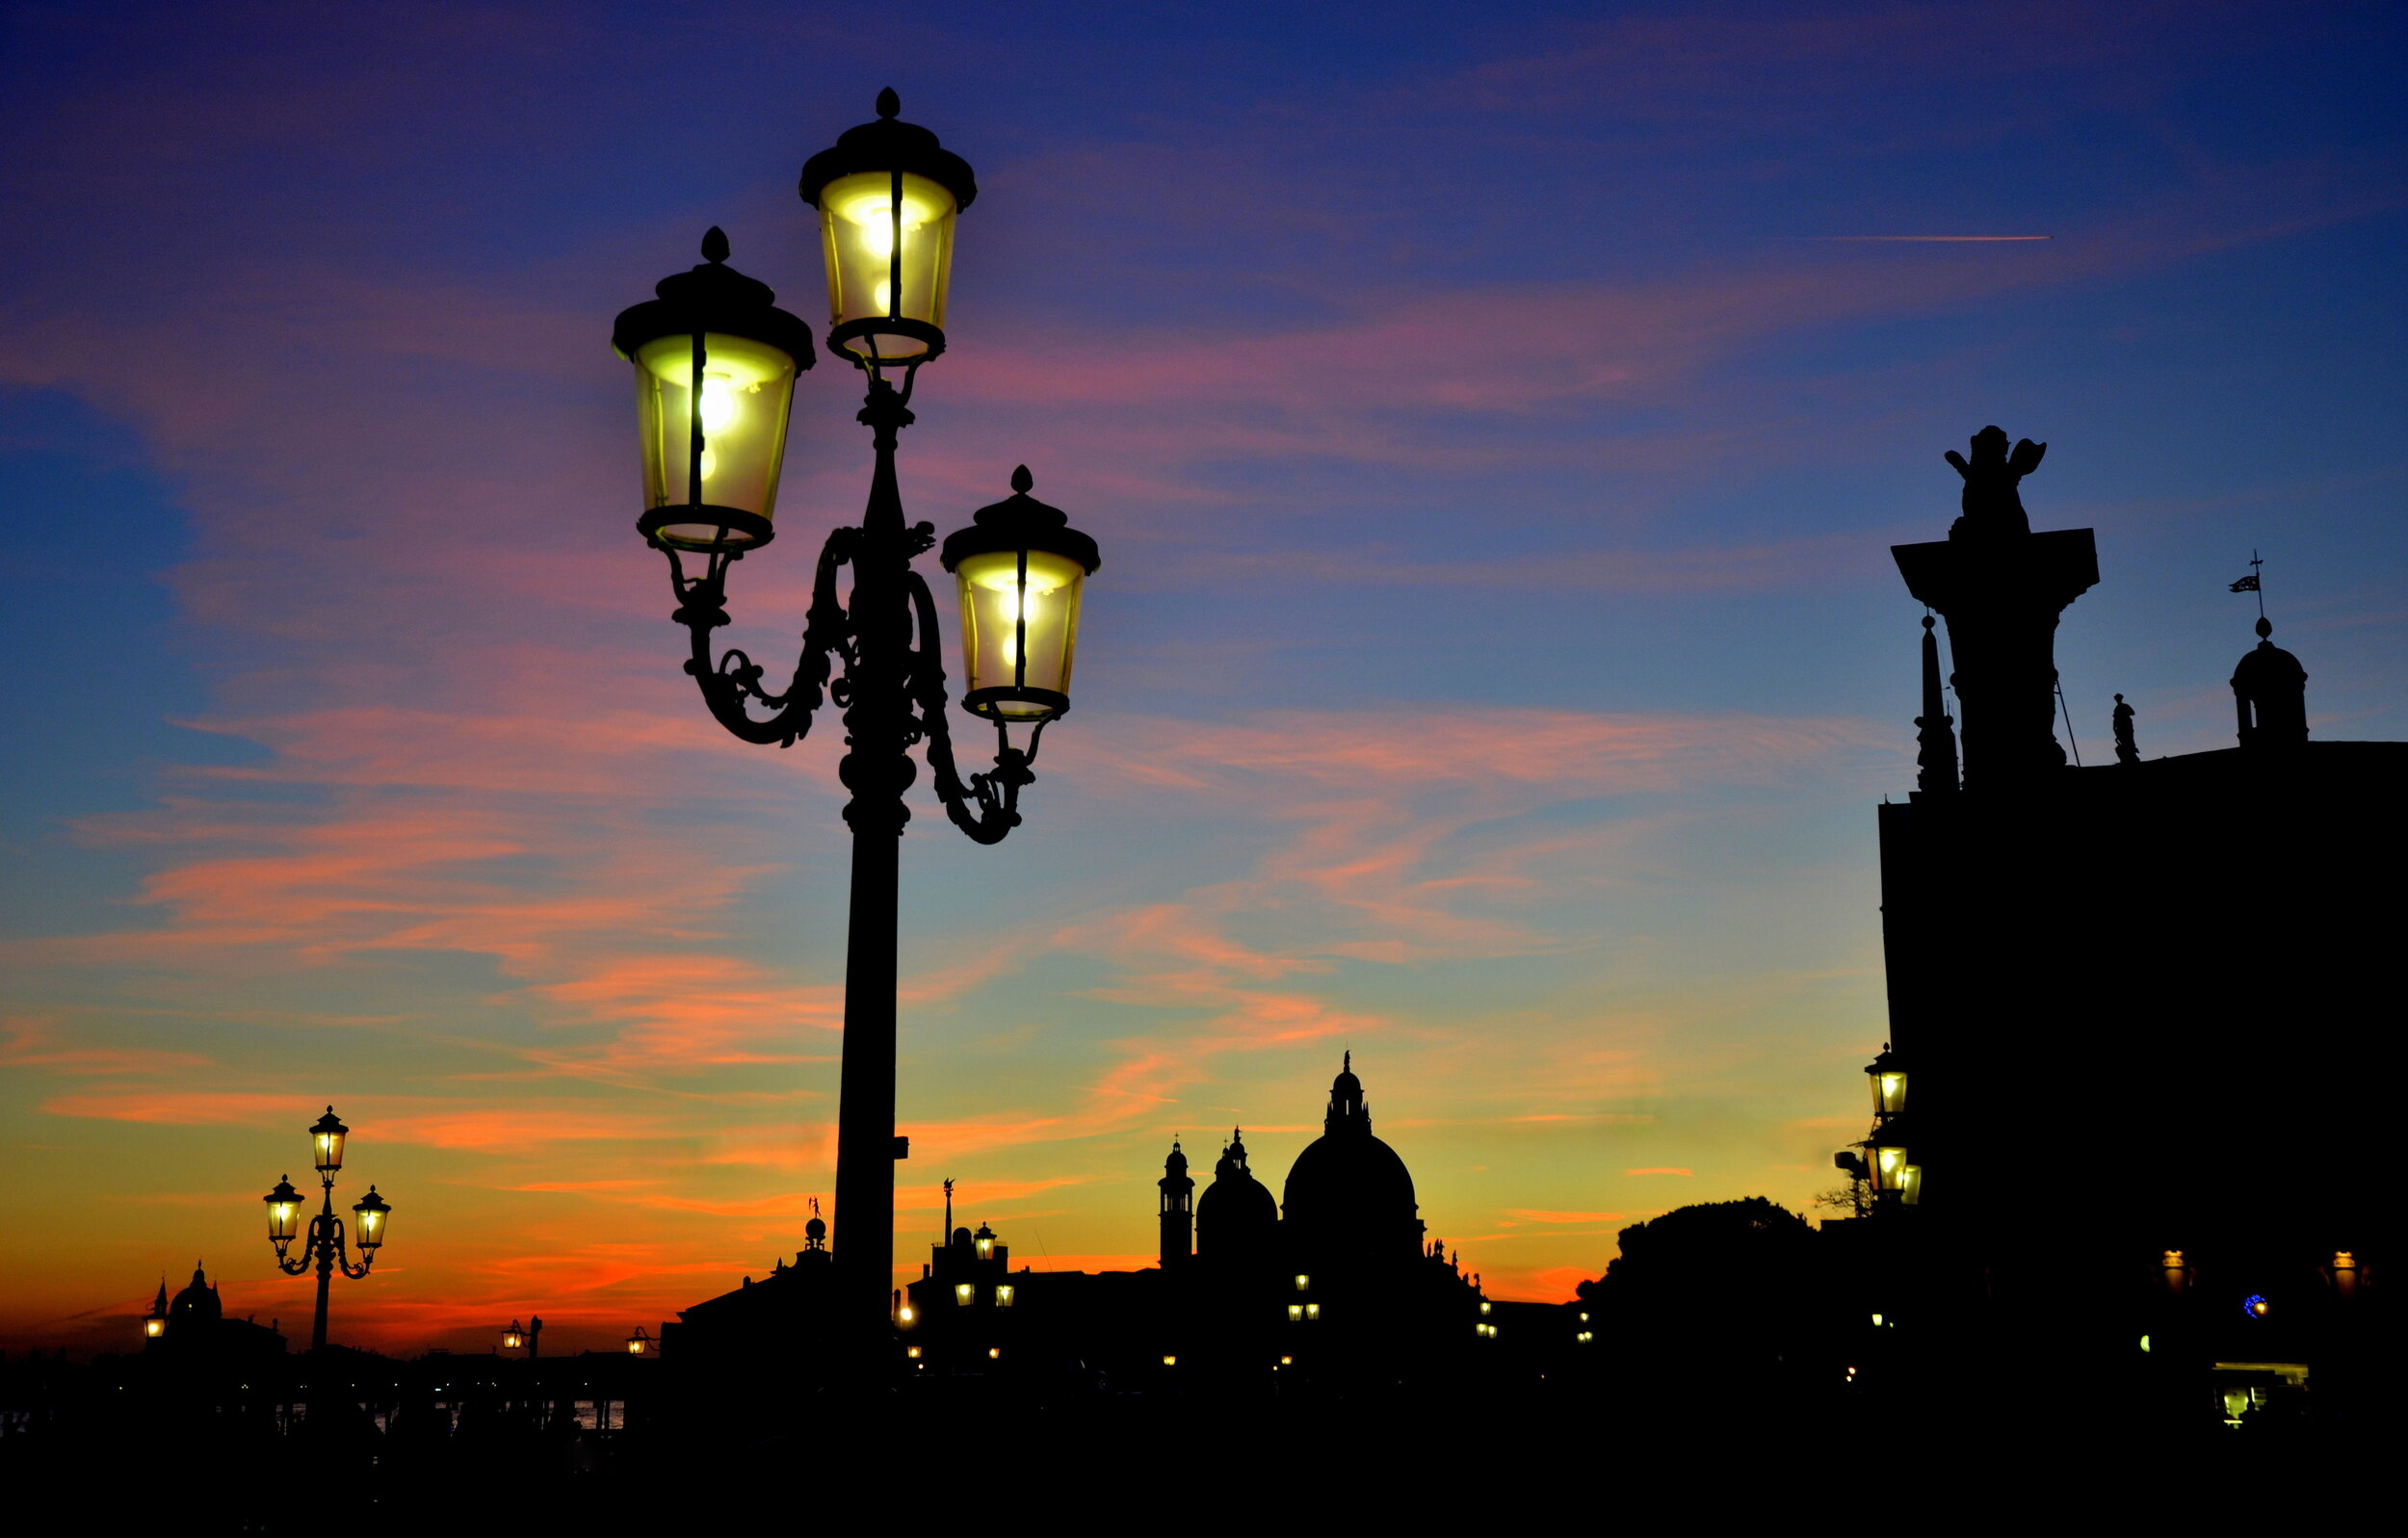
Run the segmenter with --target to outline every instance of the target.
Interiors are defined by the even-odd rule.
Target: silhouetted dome
[[[1333,1216],[1353,1227],[1349,1212],[1360,1212],[1365,1217],[1413,1220],[1418,1210],[1412,1179],[1402,1160],[1386,1143],[1365,1132],[1324,1135],[1305,1148],[1290,1170],[1285,1190],[1285,1212],[1289,1221],[1320,1222]]]
[[[1197,1203],[1198,1254],[1222,1259],[1247,1259],[1269,1249],[1278,1220],[1278,1207],[1270,1192],[1251,1173],[1241,1134],[1233,1133],[1233,1139],[1216,1165],[1216,1179]]]
[[[216,1320],[222,1316],[222,1306],[217,1291],[207,1284],[202,1268],[196,1265],[191,1284],[176,1295],[170,1305],[170,1317],[176,1320],[196,1319]]]
[[[1367,1260],[1410,1259],[1419,1254],[1421,1227],[1412,1180],[1401,1159],[1374,1134],[1360,1081],[1351,1072],[1349,1052],[1344,1068],[1334,1081],[1322,1136],[1305,1148],[1290,1170],[1284,1193],[1284,1219],[1297,1253]]]

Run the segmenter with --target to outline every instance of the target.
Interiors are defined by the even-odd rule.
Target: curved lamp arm
[[[773,693],[759,687],[763,669],[740,649],[731,648],[714,664],[711,654],[711,630],[731,622],[724,606],[726,573],[732,558],[717,552],[709,556],[702,575],[686,577],[677,551],[666,548],[680,607],[670,617],[690,630],[693,652],[684,668],[697,682],[711,714],[736,738],[757,743],[789,746],[806,735],[829,682],[831,657],[843,660],[850,671],[853,658],[850,623],[836,593],[836,568],[851,560],[860,534],[853,528],[839,528],[830,534],[820,554],[800,656],[787,689]],[[746,701],[757,701],[774,712],[767,719],[756,719],[747,713]]]
[[[906,573],[915,626],[908,685],[935,790],[954,823],[982,846],[999,843],[1022,821],[1015,807],[1019,790],[1034,781],[1032,766],[1044,722],[1038,722],[1025,752],[1010,745],[1003,723],[998,721],[999,750],[994,769],[973,774],[965,786],[955,768],[946,717],[947,698],[940,651],[942,643],[932,596],[925,580],[914,570]]]

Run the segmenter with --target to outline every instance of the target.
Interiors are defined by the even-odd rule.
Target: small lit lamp
[[[995,1236],[987,1225],[982,1222],[974,1238],[977,1258],[982,1261],[989,1261],[993,1259],[995,1244]]]
[[[2167,1290],[2178,1295],[2187,1290],[2193,1269],[2187,1264],[2185,1251],[2180,1249],[2166,1249],[2161,1254],[2159,1268]]]
[[[1906,1183],[1905,1170],[1909,1163],[1903,1118],[1892,1117],[1874,1130],[1869,1148],[1868,1178],[1876,1193],[1883,1196],[1901,1196]]]
[[[900,98],[888,88],[876,98],[877,120],[845,131],[835,145],[813,156],[803,169],[798,189],[803,200],[820,211],[830,309],[829,346],[877,378],[883,367],[900,365],[908,371],[942,352],[955,220],[978,195],[973,170],[961,157],[944,149],[932,131],[898,120]]]
[[[1308,1274],[1298,1273],[1293,1277],[1295,1290],[1301,1293],[1309,1290],[1310,1283],[1310,1278]]]
[[[1014,1306],[1016,1295],[1015,1286],[1008,1284],[999,1284],[994,1288],[995,1303],[998,1308],[1009,1308]]]
[[[1910,1162],[1901,1166],[1898,1199],[1905,1206],[1917,1206],[1920,1202],[1922,1173],[1920,1164]]]
[[[324,1176],[337,1172],[342,1168],[348,1128],[338,1119],[329,1105],[326,1113],[311,1127],[316,1169]]]
[[[2365,1284],[2365,1270],[2352,1250],[2338,1250],[2334,1254],[2328,1274],[2336,1294],[2343,1299],[2354,1298]]]
[[[514,1350],[523,1348],[526,1343],[525,1331],[515,1319],[502,1332],[501,1342],[504,1349]]]
[[[354,1215],[353,1241],[362,1254],[364,1261],[372,1261],[374,1253],[383,1242],[385,1224],[391,1208],[372,1185],[370,1191],[352,1209]]]
[[[1907,1090],[1907,1074],[1901,1058],[1885,1043],[1883,1050],[1865,1071],[1869,1075],[1876,1115],[1886,1117],[1901,1113],[1905,1108]]]
[[[654,1343],[641,1327],[638,1327],[627,1340],[625,1343],[627,1353],[631,1356],[642,1357],[652,1353]]]
[[[1067,514],[1028,495],[1034,481],[1025,465],[1014,469],[1011,497],[977,510],[973,524],[946,537],[940,563],[957,578],[967,681],[960,704],[975,715],[997,720],[1043,723],[1066,712],[1084,581],[1100,567],[1100,553],[1093,538],[1068,526]]]
[[[268,1208],[269,1223],[269,1236],[280,1261],[284,1259],[295,1237],[301,1201],[300,1194],[291,1185],[288,1177],[280,1177],[277,1186],[262,1199]]]
[[[613,348],[636,366],[645,504],[637,528],[657,548],[740,552],[770,541],[796,376],[814,362],[809,327],[798,318],[775,306],[772,289],[723,265],[729,249],[725,235],[714,226],[702,242],[703,264],[656,284],[656,299],[623,310],[614,327]]]

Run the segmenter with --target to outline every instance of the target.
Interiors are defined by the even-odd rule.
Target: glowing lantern
[[[1009,1308],[1014,1306],[1016,1291],[1014,1286],[1008,1284],[998,1284],[994,1290],[996,1306],[1000,1308]]]
[[[1883,1051],[1865,1070],[1870,1078],[1876,1114],[1880,1116],[1897,1115],[1904,1110],[1907,1091],[1907,1073],[1899,1056],[1885,1044]]]
[[[645,501],[638,528],[656,546],[703,551],[747,549],[769,542],[783,459],[795,377],[814,362],[809,328],[797,317],[775,306],[773,290],[725,266],[728,240],[714,226],[701,243],[705,263],[657,283],[655,300],[625,309],[615,320],[613,348],[635,364]]]
[[[961,704],[973,714],[1003,721],[1045,722],[1067,711],[1084,580],[1100,567],[1100,554],[1093,538],[1069,527],[1066,514],[1028,495],[1034,481],[1025,465],[1013,472],[1011,497],[978,510],[973,525],[948,536],[941,552],[941,564],[957,577],[967,682]]]
[[[370,1191],[353,1208],[354,1217],[353,1241],[364,1257],[370,1257],[383,1243],[385,1224],[391,1208],[372,1185]]]
[[[955,1284],[954,1290],[957,1306],[969,1306],[974,1302],[975,1287],[969,1283]]]
[[[301,1201],[300,1194],[291,1185],[288,1177],[280,1177],[277,1186],[262,1199],[268,1207],[269,1236],[280,1259],[286,1254],[288,1246],[295,1237]]]
[[[1906,1180],[1905,1171],[1908,1166],[1908,1155],[1902,1121],[1894,1118],[1875,1130],[1869,1149],[1868,1177],[1875,1192],[1902,1194]]]
[[[161,1339],[164,1335],[167,1319],[156,1315],[149,1315],[143,1317],[144,1336],[147,1339]]]
[[[645,1356],[651,1354],[654,1343],[643,1329],[639,1326],[625,1342],[627,1353],[632,1356]]]
[[[515,1350],[523,1348],[526,1343],[526,1335],[518,1321],[514,1320],[502,1332],[501,1342],[503,1349]]]
[[[348,1128],[337,1118],[329,1105],[326,1113],[311,1128],[316,1169],[324,1175],[338,1172],[342,1166]]]
[[[1922,1171],[1920,1165],[1910,1162],[1901,1166],[1898,1192],[1900,1204],[1910,1206],[1919,1205],[1920,1199]]]
[[[930,130],[898,120],[900,99],[890,88],[877,97],[877,119],[844,132],[835,145],[813,156],[803,169],[798,191],[820,213],[830,307],[829,346],[874,375],[887,365],[913,367],[942,352],[955,219],[978,194],[968,163],[943,147]]]

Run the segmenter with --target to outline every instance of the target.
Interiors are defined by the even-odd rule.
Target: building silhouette
[[[2164,1390],[2171,1404],[2201,1405],[2219,1363],[2312,1364],[2345,1398],[2359,1351],[2344,1290],[2389,1246],[2387,1085],[2371,1068],[2379,1023],[2396,1009],[2395,873],[2408,854],[2408,743],[2312,741],[2300,660],[2274,644],[2266,618],[2231,675],[2238,724],[2234,746],[2163,758],[2144,756],[2145,724],[2117,697],[2115,762],[2076,767],[2058,741],[2055,635],[2061,615],[2100,580],[2091,530],[2030,531],[2014,485],[2045,450],[2027,441],[2010,459],[1995,427],[1976,438],[1961,516],[1946,540],[1894,548],[1908,591],[1943,620],[1954,668],[1943,678],[1932,619],[1924,619],[1920,784],[1877,814],[1891,1037],[1912,1099],[1890,1134],[1921,1171],[1916,1204],[1874,1213],[1913,1242],[1885,1255],[1892,1287],[1911,1277],[1930,1317],[2001,1339],[2031,1334],[2101,1382]]]
[[[969,1380],[995,1389],[1076,1385],[1120,1392],[1184,1392],[1193,1385],[1278,1392],[1408,1385],[1473,1372],[1511,1336],[1517,1364],[1570,1347],[1580,1327],[1572,1308],[1493,1302],[1437,1240],[1426,1240],[1410,1172],[1399,1153],[1374,1134],[1369,1106],[1348,1054],[1330,1087],[1322,1134],[1295,1157],[1278,1201],[1254,1172],[1242,1129],[1233,1129],[1199,1197],[1182,1139],[1174,1139],[1156,1185],[1158,1264],[1135,1271],[1057,1271],[1013,1264],[1009,1244],[988,1224],[955,1224],[952,1182],[947,1182],[944,1227],[917,1279],[897,1296],[895,1315],[901,1369],[922,1382]],[[773,1360],[809,1374],[807,1342],[823,1340],[824,1229],[814,1220],[810,1247],[766,1278],[685,1311],[665,1332],[665,1358],[688,1373],[709,1373],[712,1362],[759,1368]]]

